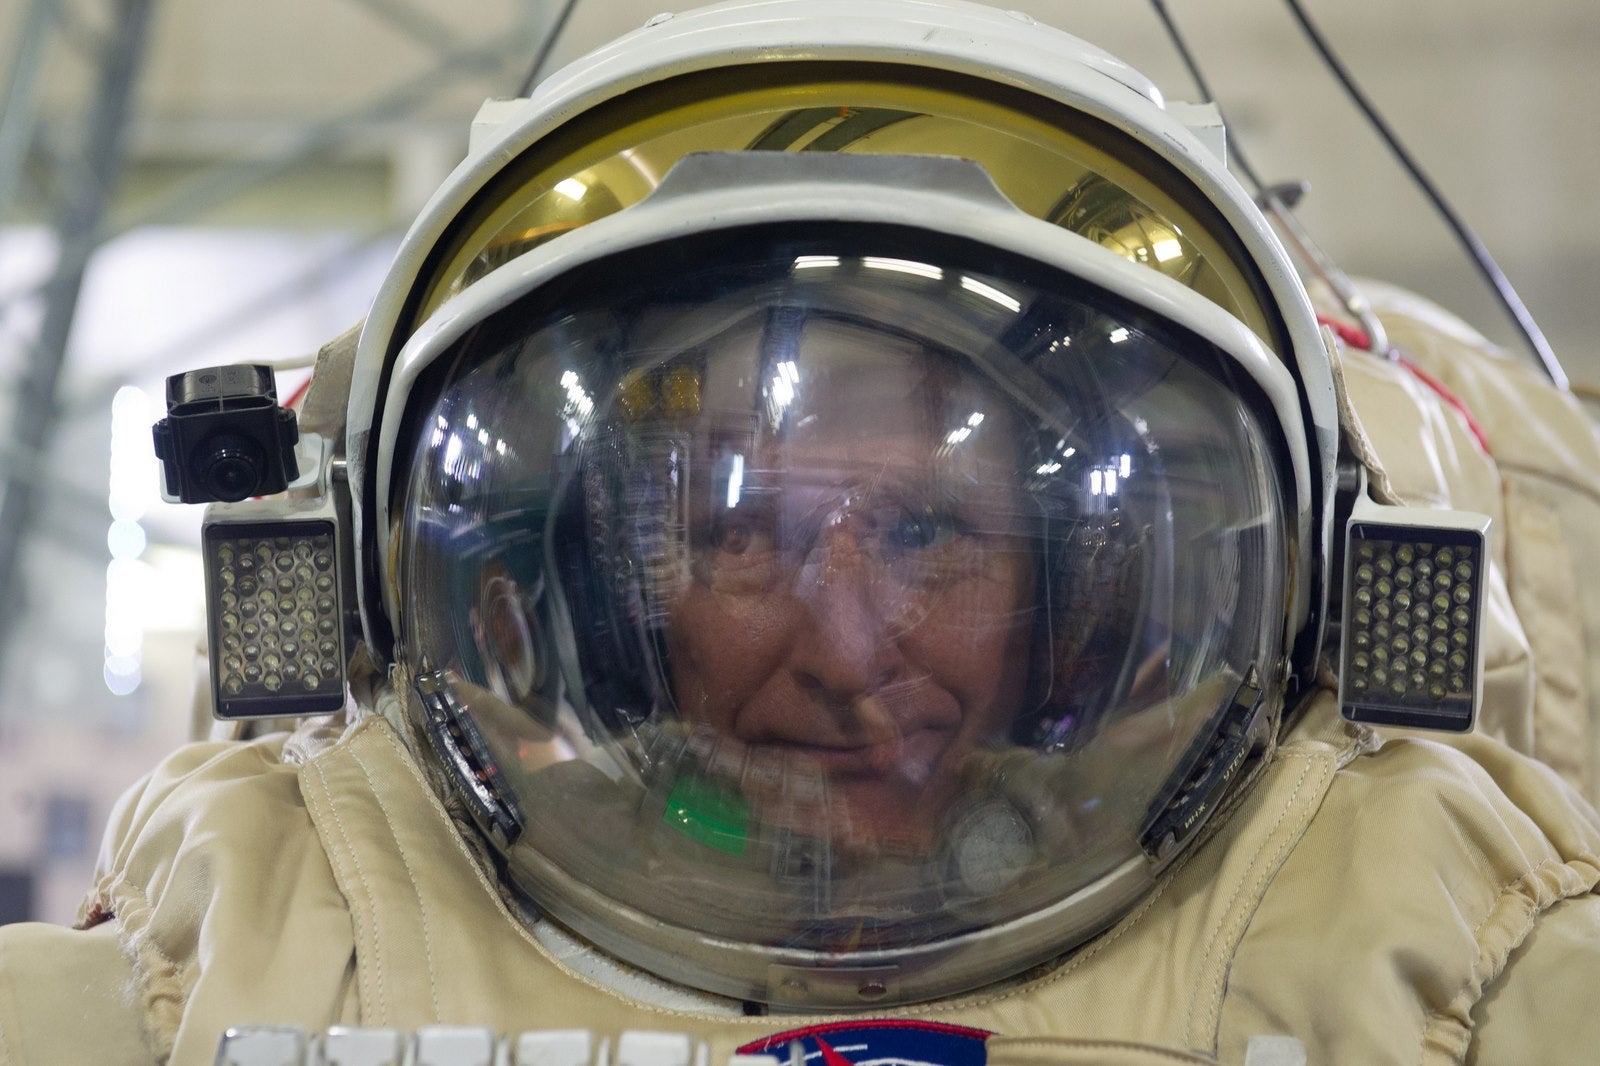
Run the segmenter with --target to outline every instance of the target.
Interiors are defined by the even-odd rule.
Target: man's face
[[[770,822],[828,837],[840,848],[905,853],[923,851],[958,789],[964,764],[980,744],[1005,737],[1026,688],[1034,569],[1029,524],[1017,484],[1015,428],[993,392],[907,341],[840,324],[808,324],[793,372],[793,393],[776,426],[723,438],[708,458],[736,476],[716,481],[716,500],[691,514],[691,571],[671,613],[668,639],[674,695],[683,717],[738,754],[754,813]],[[712,360],[706,378],[729,371]]]

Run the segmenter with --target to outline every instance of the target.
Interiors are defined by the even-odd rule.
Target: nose
[[[823,531],[798,574],[794,590],[796,603],[804,616],[799,622],[789,665],[800,687],[818,698],[845,707],[886,687],[903,668],[903,660],[881,584],[874,580],[873,565],[849,521],[833,523]]]

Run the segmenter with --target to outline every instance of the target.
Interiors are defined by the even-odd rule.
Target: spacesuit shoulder
[[[152,1053],[161,1059],[185,1044],[185,1030],[198,1029],[191,1039],[197,1047],[214,1048],[218,1033],[229,1023],[296,1024],[321,1028],[337,1022],[346,1000],[353,945],[349,916],[303,799],[299,775],[316,748],[301,734],[279,734],[250,741],[194,744],[178,749],[124,795],[111,819],[101,851],[96,884],[79,915],[80,932],[63,931],[63,936],[105,938],[110,929],[131,976],[118,1009],[139,1019]],[[18,963],[19,974],[45,966],[42,957]],[[253,1017],[240,1017],[240,1004],[252,1004]],[[270,997],[246,988],[272,988]]]
[[[135,1063],[155,1060],[155,1052],[147,1038],[141,1013],[129,1007],[137,995],[137,979],[131,959],[125,953],[111,924],[83,931],[37,922],[0,926],[0,1064],[65,1062]]]
[[[1486,600],[1484,655],[1484,707],[1477,727],[1552,766],[1594,802],[1600,795],[1600,655],[1600,602],[1575,575],[1593,574],[1600,565],[1600,434],[1574,394],[1557,387],[1533,366],[1510,357],[1456,317],[1412,292],[1365,280],[1361,286],[1385,328],[1398,359],[1347,349],[1335,360],[1343,425],[1382,502],[1469,510],[1489,517],[1493,560]]]
[[[1405,735],[1378,742],[1340,767],[1304,833],[1275,876],[1233,958],[1221,1027],[1223,1060],[1243,1052],[1229,1041],[1254,1031],[1326,1035],[1328,1047],[1307,1046],[1310,1061],[1416,1061],[1417,1046],[1427,1050],[1420,1061],[1460,1062],[1474,1043],[1480,1001],[1538,994],[1523,981],[1538,974],[1547,950],[1531,965],[1510,962],[1536,929],[1570,911],[1591,913],[1600,876],[1600,815],[1552,769],[1488,737],[1469,737],[1449,745]],[[1559,1061],[1571,1037],[1507,1006],[1492,1024],[1497,1041],[1517,1040],[1527,1052],[1514,1061]],[[1600,937],[1557,936],[1567,944],[1566,978],[1587,985],[1600,978]],[[1319,711],[1332,715],[1331,699]]]
[[[1538,1062],[1547,1066],[1583,1066],[1594,1061],[1595,1049],[1600,1046],[1600,1014],[1593,1010],[1593,990],[1600,975],[1600,897],[1592,895],[1559,902],[1542,915],[1528,936],[1511,955],[1500,977],[1472,1009],[1474,1061],[1479,1064]]]

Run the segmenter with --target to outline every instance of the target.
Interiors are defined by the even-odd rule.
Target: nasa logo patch
[[[909,1020],[883,1019],[866,1021],[832,1023],[789,1030],[739,1047],[739,1054],[774,1055],[787,1064],[790,1044],[799,1041],[805,1066],[850,1066],[869,1062],[876,1066],[984,1066],[987,1057],[985,1042],[990,1033],[985,1030],[940,1023]]]

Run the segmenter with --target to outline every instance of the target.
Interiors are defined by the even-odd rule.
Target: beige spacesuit
[[[1211,114],[1170,104],[1110,57],[1013,14],[955,3],[770,1],[665,18],[556,77],[530,101],[486,108],[469,158],[415,226],[364,328],[325,349],[318,387],[350,399],[303,426],[343,437],[361,634],[345,709],[286,732],[186,746],[125,797],[78,926],[0,929],[0,1063],[337,1061],[335,1041],[378,1030],[507,1034],[495,1063],[573,1062],[1492,1063],[1593,1062],[1600,1016],[1585,1003],[1600,965],[1600,818],[1593,809],[1600,679],[1585,653],[1600,619],[1573,579],[1600,555],[1600,442],[1576,401],[1414,296],[1364,285],[1402,359],[1349,347],[1323,322],[1266,221],[1222,168]],[[236,616],[279,618],[232,556],[209,560]],[[213,649],[219,697],[246,692],[258,629]],[[1382,691],[1340,690],[1341,642],[1378,658]],[[302,1056],[269,1059],[255,1026],[331,1033]],[[1335,561],[1382,572],[1344,600]],[[1347,549],[1334,514],[1382,518]]]
[[[1062,961],[1005,986],[886,1014],[989,1029],[988,1062],[1242,1062],[1251,1037],[1291,1033],[1305,1045],[1308,1062],[1588,1062],[1596,1039],[1582,974],[1595,958],[1600,906],[1589,894],[1600,875],[1600,822],[1549,770],[1486,740],[1451,748],[1427,741],[1389,740],[1341,724],[1323,693],[1222,829],[1116,926]],[[246,1024],[417,1026],[446,1022],[513,1032],[532,1028],[684,1031],[711,1042],[713,1063],[758,1040],[838,1015],[741,1016],[712,1004],[663,1005],[642,976],[612,988],[570,967],[526,928],[467,848],[388,724],[375,716],[335,737],[311,732],[244,744],[200,745],[179,753],[126,802],[107,846],[107,871],[81,930],[12,926],[3,937],[0,1031],[9,1062],[209,1062],[225,1027]]]

